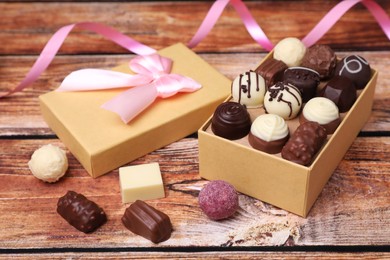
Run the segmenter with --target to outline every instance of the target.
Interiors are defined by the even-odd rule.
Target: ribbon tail
[[[117,96],[107,102],[100,107],[118,114],[124,123],[128,123],[129,122],[154,102],[158,95],[157,89],[154,83],[143,86],[139,86],[135,87],[123,92]]]
[[[132,75],[120,72],[98,69],[81,69],[83,70],[78,70],[71,73],[64,79],[57,91],[77,91],[100,90],[107,89],[120,88],[139,85],[144,85],[150,82],[152,79],[151,77],[144,75]]]

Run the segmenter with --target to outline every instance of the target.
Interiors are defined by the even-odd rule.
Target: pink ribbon
[[[172,60],[154,53],[149,55],[138,56],[131,60],[129,64],[131,70],[138,74],[134,75],[107,70],[93,69],[84,69],[73,72],[66,77],[60,86],[56,91],[78,91],[107,89],[120,88],[132,86],[133,87],[125,91],[102,105],[102,108],[109,110],[118,114],[125,123],[129,122],[151,104],[154,102],[157,97],[165,98],[170,97],[179,92],[192,92],[197,90],[202,87],[199,83],[188,77],[177,74],[170,73],[172,66]]]

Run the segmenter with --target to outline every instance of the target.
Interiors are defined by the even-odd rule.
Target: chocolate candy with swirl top
[[[369,81],[371,77],[371,69],[369,64],[363,57],[356,55],[349,55],[341,60],[337,65],[335,71],[335,75],[342,76],[349,78],[350,80],[354,82],[356,89],[363,89]]]
[[[308,165],[312,160],[314,156],[319,150],[323,144],[326,139],[327,135],[325,128],[316,122],[307,121],[309,122],[301,124],[296,130],[283,148],[281,154],[284,159],[303,165]]]
[[[134,233],[143,237],[155,243],[162,242],[170,238],[172,230],[172,225],[169,216],[144,202],[140,200],[137,200],[127,208],[122,218],[122,222],[126,228]]]
[[[94,202],[88,199],[84,196],[73,191],[68,191],[65,195],[58,200],[57,206],[57,210],[58,214],[62,216],[68,223],[80,231],[87,233],[92,232],[105,223],[107,219],[105,212]]]
[[[215,111],[212,119],[211,128],[214,134],[221,137],[231,140],[239,139],[245,136],[250,132],[251,122],[249,114],[244,106],[236,102],[226,102],[219,105]]]

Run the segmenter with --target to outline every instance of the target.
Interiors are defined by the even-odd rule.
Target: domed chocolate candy
[[[250,117],[245,107],[237,102],[226,102],[219,105],[215,111],[212,119],[211,128],[214,134],[221,137],[231,140],[239,139],[245,136],[249,133],[251,125]]]
[[[332,134],[336,129],[341,122],[338,108],[332,100],[322,97],[317,97],[310,100],[306,104],[303,109],[302,113],[300,117],[300,122],[303,123],[307,121],[317,122],[326,129],[327,134]]]
[[[339,109],[341,113],[348,111],[352,106],[356,100],[357,96],[357,92],[354,83],[349,79],[345,77],[341,76],[334,76],[321,91],[319,95],[323,97],[327,98],[331,100],[336,104]]]
[[[342,59],[336,66],[335,75],[343,76],[348,78],[353,81],[357,89],[363,89],[366,85],[370,79],[371,75],[371,69],[369,64],[363,57],[356,55],[351,55]]]
[[[336,54],[334,52],[329,46],[325,45],[313,45],[312,47],[308,48],[302,60],[301,66],[313,69],[319,73],[321,79],[325,79],[330,77],[333,73],[336,66],[337,60]]]
[[[284,82],[289,83],[293,85],[298,88],[301,93],[303,102],[306,103],[307,101],[315,96],[317,88],[320,82],[320,78],[319,74],[315,71],[311,69],[302,67],[291,67],[284,71]]]
[[[234,101],[246,106],[246,107],[251,108],[259,107],[263,105],[264,96],[266,88],[264,78],[260,75],[253,71],[249,71],[236,77],[232,83],[231,90]]]
[[[283,61],[288,67],[298,66],[301,62],[304,55],[305,55],[306,49],[305,45],[298,39],[293,37],[289,37],[282,40],[275,46],[274,51],[273,57],[274,59]]]
[[[266,86],[267,88],[282,80],[284,71],[288,68],[286,64],[282,61],[271,58],[269,58],[262,63],[256,68],[255,72],[261,75],[265,80]]]
[[[250,132],[248,136],[248,140],[251,146],[256,149],[266,152],[266,153],[275,154],[280,152],[287,141],[289,137],[289,130],[287,125],[284,119],[278,115],[270,114],[263,114],[256,118],[252,124]]]
[[[285,119],[291,119],[295,118],[298,114],[300,110],[302,105],[302,101],[300,91],[294,86],[288,83],[287,84],[279,82],[274,85],[268,88],[268,90],[265,95],[264,104],[265,111],[270,114],[275,114],[280,116]]]

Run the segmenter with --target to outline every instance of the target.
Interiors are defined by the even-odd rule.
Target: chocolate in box
[[[291,212],[301,216],[306,217],[323,188],[343,157],[370,116],[378,73],[372,69],[370,80],[361,92],[351,109],[347,112],[342,114],[342,121],[334,133],[328,136],[325,144],[316,156],[313,162],[308,166],[304,166],[285,160],[279,155],[268,154],[252,148],[245,137],[237,141],[231,141],[214,135],[210,129],[211,117],[206,122],[198,131],[199,141],[199,149],[200,177],[211,180],[224,180],[234,185],[238,191]],[[287,121],[290,129],[295,129],[300,124],[297,119]],[[253,121],[258,114],[253,113],[248,109]],[[272,51],[262,62],[272,57]],[[231,100],[230,96],[226,101]]]

